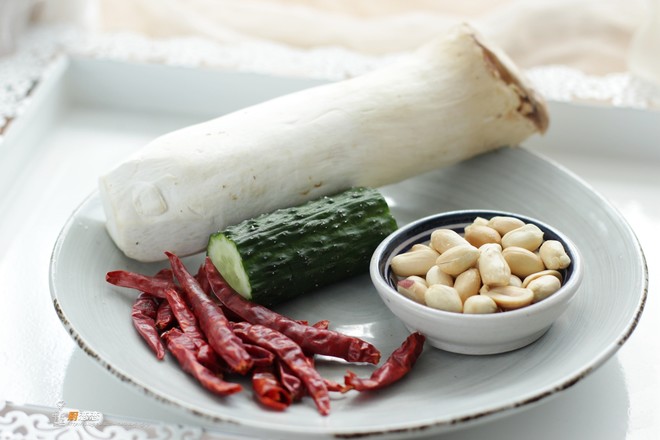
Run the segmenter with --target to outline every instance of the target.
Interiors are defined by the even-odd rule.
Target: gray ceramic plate
[[[51,267],[51,288],[54,305],[64,325],[84,351],[125,382],[149,394],[209,420],[221,431],[285,438],[309,438],[370,435],[380,437],[428,435],[509,414],[537,404],[570,387],[604,362],[627,340],[641,314],[646,296],[647,274],[643,253],[633,232],[612,206],[576,177],[544,159],[523,149],[504,149],[382,189],[400,225],[437,212],[461,209],[497,209],[529,215],[556,227],[572,238],[584,257],[584,283],[569,308],[542,338],[524,349],[500,355],[472,357],[452,354],[427,347],[411,374],[395,386],[374,394],[347,394],[333,399],[331,415],[322,418],[308,399],[282,413],[265,410],[256,405],[248,391],[221,400],[204,391],[169,358],[159,363],[131,327],[130,309],[135,293],[105,284],[104,273],[117,268],[153,273],[164,264],[141,264],[123,257],[105,232],[103,211],[96,194],[84,201],[65,226],[54,249]],[[385,357],[407,336],[404,326],[385,308],[366,274],[288,303],[278,310],[294,318],[314,321],[329,318],[332,328],[367,339],[381,349]],[[317,366],[326,377],[342,380],[347,364],[321,360]],[[360,375],[368,375],[372,366],[349,366]],[[201,256],[186,258],[189,267],[197,269]]]

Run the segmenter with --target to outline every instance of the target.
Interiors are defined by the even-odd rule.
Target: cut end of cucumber
[[[246,299],[251,300],[252,296],[251,287],[248,275],[244,269],[241,256],[234,242],[221,233],[218,233],[211,236],[207,251],[209,257],[216,268],[231,287]]]

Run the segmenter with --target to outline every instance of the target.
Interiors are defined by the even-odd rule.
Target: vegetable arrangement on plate
[[[414,331],[367,379],[348,371],[342,384],[321,377],[314,367],[314,355],[332,356],[350,362],[380,364],[381,353],[369,342],[330,330],[325,320],[313,325],[277,314],[267,307],[367,270],[369,261],[376,246],[397,227],[382,196],[374,189],[505,146],[515,146],[530,135],[544,132],[549,124],[545,106],[504,55],[484,43],[468,26],[461,26],[399,62],[363,76],[294,93],[159,137],[102,177],[98,183],[110,237],[128,257],[146,262],[168,259],[171,266],[152,276],[118,270],[107,273],[107,282],[140,291],[132,311],[135,328],[160,360],[169,351],[185,371],[216,395],[239,393],[243,387],[226,379],[232,375],[250,376],[257,401],[279,411],[308,394],[322,415],[330,413],[328,392],[369,391],[387,386],[406,376],[422,352],[426,337]],[[207,258],[194,276],[178,258],[203,251],[206,245]]]
[[[425,338],[417,333],[410,337],[368,378],[359,378],[349,370],[343,385],[321,377],[314,367],[314,354],[336,357],[351,362],[378,364],[381,357],[379,350],[367,341],[329,330],[327,321],[312,325],[285,317],[261,305],[275,303],[366,270],[374,248],[397,227],[387,204],[378,191],[367,188],[354,188],[331,197],[324,197],[297,207],[282,209],[247,221],[211,236],[206,260],[194,277],[175,254],[166,251],[171,267],[151,276],[123,271],[110,271],[105,279],[112,284],[141,291],[133,307],[133,325],[160,360],[165,356],[165,347],[177,360],[183,369],[195,377],[205,388],[218,395],[228,395],[241,391],[242,386],[223,380],[223,373],[251,375],[256,399],[270,408],[282,410],[306,393],[312,397],[320,413],[327,416],[330,403],[328,392],[366,391],[381,388],[397,381],[410,370],[422,351]],[[239,294],[224,278],[230,278],[243,291]]]

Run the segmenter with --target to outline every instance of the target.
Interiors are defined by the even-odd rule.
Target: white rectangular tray
[[[77,205],[95,188],[98,175],[156,136],[282,94],[316,85],[321,81],[88,59],[60,58],[34,93],[33,100],[25,113],[11,124],[0,147],[0,326],[0,414],[3,400],[52,408],[59,404],[98,411],[128,426],[140,426],[146,422],[195,425],[207,423],[134,391],[97,366],[69,338],[54,312],[48,289],[49,258],[58,232]],[[525,144],[572,169],[611,199],[636,229],[648,256],[653,279],[660,264],[654,229],[660,226],[660,198],[660,112],[549,103],[552,127],[545,138],[534,138]],[[510,423],[492,423],[451,434],[447,438],[492,438],[494,432],[510,438],[534,432],[536,440],[558,436],[556,421],[572,411],[602,412],[625,429],[629,437],[641,439],[650,433],[660,439],[660,423],[646,413],[651,408],[657,408],[660,380],[647,365],[660,363],[660,354],[648,355],[648,345],[657,339],[660,310],[656,304],[647,306],[646,317],[622,351],[593,375],[549,403],[507,419]],[[627,401],[594,401],[593,394],[612,383],[625,389]],[[570,438],[590,438],[594,431],[588,426],[576,425],[560,433]],[[611,429],[607,433],[610,439],[621,438],[621,430]],[[621,369],[630,382],[623,383]]]

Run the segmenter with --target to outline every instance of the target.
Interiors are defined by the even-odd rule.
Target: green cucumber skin
[[[211,241],[223,235],[235,243],[240,255],[251,286],[251,301],[270,306],[348,277],[366,272],[373,252],[380,242],[398,227],[385,200],[377,190],[368,188],[353,188],[334,196],[320,198],[297,207],[281,209],[243,222],[210,236]]]

